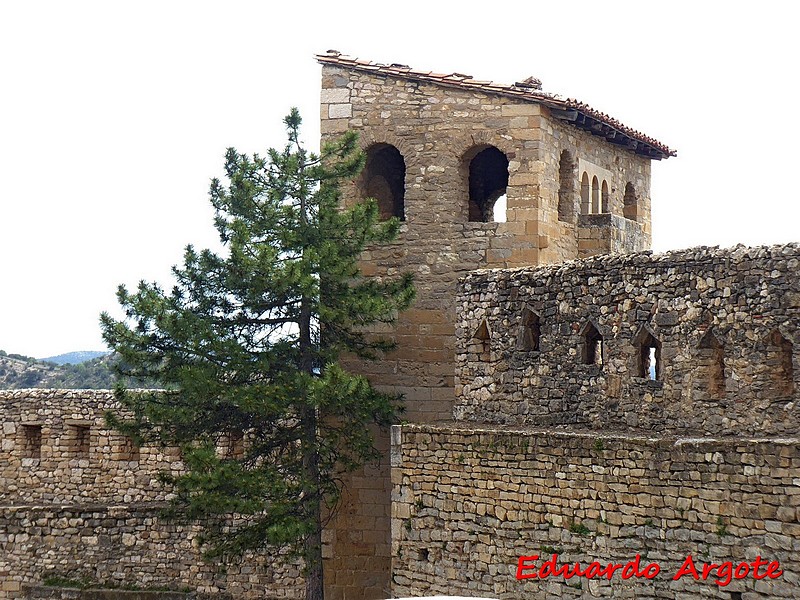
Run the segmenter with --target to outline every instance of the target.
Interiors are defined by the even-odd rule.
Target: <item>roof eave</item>
[[[416,81],[422,81],[442,86],[481,92],[519,99],[528,102],[537,103],[547,106],[557,119],[597,136],[605,138],[608,142],[650,159],[659,160],[677,156],[677,152],[655,139],[624,126],[615,119],[575,100],[563,100],[554,95],[513,86],[493,85],[474,80],[470,76],[461,74],[443,75],[422,71],[414,70],[404,65],[384,65],[342,57],[339,53],[315,55],[316,60],[320,63],[377,75],[389,76]]]

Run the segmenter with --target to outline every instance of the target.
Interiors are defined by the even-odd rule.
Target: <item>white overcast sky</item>
[[[580,99],[678,150],[678,157],[654,163],[652,191],[655,251],[701,245],[768,244],[799,240],[800,198],[795,148],[800,138],[800,119],[794,114],[798,103],[798,4],[793,2],[607,1],[444,2],[424,1],[369,2],[167,1],[0,1],[0,258],[0,349],[41,357],[73,350],[104,349],[97,324],[101,310],[116,310],[115,289],[120,282],[133,287],[140,278],[169,284],[169,267],[180,261],[185,243],[205,247],[216,243],[207,196],[209,178],[220,174],[226,146],[250,152],[284,144],[282,118],[293,105],[306,117],[305,138],[313,146],[317,141],[320,68],[312,55],[332,48],[363,58],[511,83],[533,75],[543,80],[545,90]]]

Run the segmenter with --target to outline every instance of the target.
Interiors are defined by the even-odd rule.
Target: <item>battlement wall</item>
[[[130,440],[106,426],[105,415],[110,411],[121,414],[112,392],[107,390],[0,390],[0,412],[3,416],[3,436],[0,448],[0,505],[42,503],[52,504],[111,503],[122,504],[165,500],[166,492],[157,479],[160,471],[176,473],[182,469],[178,449],[152,446],[135,447]]]
[[[392,590],[395,596],[447,594],[477,595],[508,600],[567,598],[700,598],[787,599],[800,597],[800,562],[796,548],[800,534],[799,439],[710,439],[662,438],[592,432],[564,432],[464,424],[411,425],[395,426],[392,442]],[[557,553],[557,564],[588,568],[591,562],[624,565],[639,555],[642,569],[652,562],[661,569],[655,578],[611,576],[587,576],[516,579],[520,556],[539,556],[525,565],[539,567]],[[672,580],[689,555],[701,573],[704,563],[739,565],[760,558],[780,564],[780,577],[764,577],[767,568],[761,565],[758,580],[751,573],[737,580],[715,570],[704,581],[688,575]],[[524,574],[538,573],[530,567]]]
[[[110,390],[30,390],[0,390],[0,413],[2,417],[2,440],[0,444],[0,599],[26,597],[26,587],[41,585],[48,576],[76,579],[83,577],[106,585],[151,588],[188,589],[196,593],[223,594],[239,598],[301,598],[305,586],[299,565],[282,566],[269,553],[251,554],[224,567],[203,560],[199,540],[200,527],[193,524],[180,524],[160,518],[170,494],[158,480],[159,471],[177,474],[183,467],[178,449],[149,446],[135,447],[129,440],[106,425],[105,416],[109,411],[124,415]]]
[[[699,248],[656,255],[646,253],[605,256],[545,267],[475,272],[461,280],[457,301],[456,420],[548,426],[565,425],[617,430],[632,429],[707,435],[795,435],[799,428],[797,343],[800,312],[800,244],[767,247]]]

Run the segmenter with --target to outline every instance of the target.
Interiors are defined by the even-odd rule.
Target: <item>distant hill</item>
[[[67,353],[49,357],[38,359],[40,361],[54,363],[58,365],[71,364],[78,364],[107,355],[110,352],[104,351],[75,351]]]
[[[18,354],[13,354],[0,350],[0,389],[47,388],[72,389],[109,389],[114,387],[116,380],[112,367],[117,358],[114,354],[103,353],[99,356],[77,364],[58,364]],[[151,382],[137,382],[131,387],[154,388],[159,387]]]

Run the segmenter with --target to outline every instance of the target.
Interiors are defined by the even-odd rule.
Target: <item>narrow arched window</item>
[[[522,313],[519,332],[517,340],[517,348],[524,351],[538,351],[540,348],[540,338],[541,334],[540,319],[536,313],[526,307]]]
[[[602,205],[601,208],[603,213],[610,213],[610,201],[609,188],[606,180],[603,179],[601,189],[601,201]]]
[[[575,222],[575,199],[576,175],[575,171],[576,167],[575,162],[571,154],[567,150],[563,150],[560,157],[559,170],[558,211],[558,220],[566,222]]]
[[[628,182],[625,187],[625,191],[623,201],[623,216],[627,219],[637,221],[639,217],[639,212],[638,201],[635,188],[632,183]]]
[[[594,214],[600,214],[600,198],[599,183],[598,179],[595,175],[592,180],[591,196],[592,200],[591,213]]]
[[[662,376],[661,355],[661,343],[649,329],[642,327],[634,340],[637,352],[637,363],[638,377],[660,382]]]
[[[509,177],[508,169],[509,161],[505,154],[493,145],[474,148],[466,153],[464,159],[467,167],[469,194],[469,206],[468,213],[469,221],[479,222],[504,221],[505,215],[495,215],[494,209],[496,201],[506,195]]]
[[[389,144],[375,144],[366,150],[366,162],[361,177],[362,196],[366,198],[373,198],[377,201],[381,219],[385,220],[394,217],[405,220],[405,208],[404,204],[406,167],[404,159],[397,148]]]
[[[581,330],[582,341],[580,354],[583,364],[592,364],[601,366],[604,361],[603,337],[597,328],[592,322],[587,322]]]
[[[588,175],[584,170],[581,180],[581,214],[590,214],[591,210],[590,189],[590,185]]]

